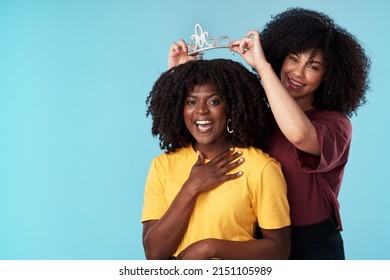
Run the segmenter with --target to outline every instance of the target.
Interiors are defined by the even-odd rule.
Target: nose
[[[304,72],[306,68],[306,64],[302,63],[298,65],[297,65],[294,70],[294,74],[298,77],[302,77],[304,76]]]
[[[199,102],[197,107],[196,109],[196,113],[200,115],[203,115],[208,113],[209,111],[209,109],[206,103],[204,102]]]

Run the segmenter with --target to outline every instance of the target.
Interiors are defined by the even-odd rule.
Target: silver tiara
[[[220,48],[230,48],[230,44],[231,40],[228,36],[221,36],[216,39],[209,37],[209,33],[207,31],[203,31],[203,30],[202,26],[198,23],[196,23],[195,28],[195,32],[191,37],[191,42],[189,45],[189,50],[188,55],[195,55],[200,56],[204,53],[203,52],[208,50]]]

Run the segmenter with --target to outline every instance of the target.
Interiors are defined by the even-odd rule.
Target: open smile
[[[295,89],[300,89],[304,87],[306,85],[304,84],[299,82],[289,77],[288,78],[288,83],[290,88]]]
[[[209,120],[199,120],[194,123],[199,132],[206,132],[212,129],[213,127],[213,122]]]

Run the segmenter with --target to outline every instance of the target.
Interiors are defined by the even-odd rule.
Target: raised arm
[[[248,64],[254,68],[259,74],[269,103],[273,114],[278,125],[282,132],[291,143],[296,147],[301,150],[314,155],[319,155],[320,151],[320,147],[315,128],[304,112],[304,108],[301,108],[299,101],[295,100],[282,84],[279,78],[266,59],[261,45],[259,32],[253,30],[248,33],[247,36],[240,40],[231,43],[231,50],[240,54]]]

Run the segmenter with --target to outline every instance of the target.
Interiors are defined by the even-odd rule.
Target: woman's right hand
[[[185,41],[184,40],[180,40],[180,41],[172,43],[172,44],[169,51],[168,60],[168,69],[172,69],[171,68],[185,63],[196,59],[196,56],[194,56],[188,55],[188,47]]]
[[[205,158],[203,154],[198,151],[198,160],[192,168],[189,177],[185,183],[188,188],[197,195],[201,193],[209,191],[220,185],[225,182],[231,180],[241,177],[243,174],[242,170],[234,173],[228,173],[240,165],[244,162],[244,158],[242,158],[242,152],[240,151],[233,153],[234,149],[232,148],[217,156],[211,160],[207,163],[205,163]],[[237,160],[235,159],[240,158]]]

